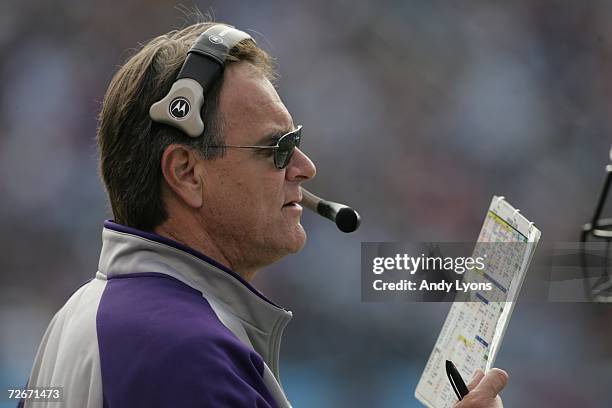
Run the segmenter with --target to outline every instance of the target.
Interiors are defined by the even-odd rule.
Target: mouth
[[[301,209],[301,206],[299,205],[297,201],[292,201],[290,202],[289,202],[283,205],[283,207],[300,207]]]
[[[297,203],[301,202],[302,198],[301,196],[296,200],[288,201],[282,206],[283,208],[288,207],[303,208]]]
[[[283,204],[283,208],[303,208],[296,202],[291,202],[284,205]]]

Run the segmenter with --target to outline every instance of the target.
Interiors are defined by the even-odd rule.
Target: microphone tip
[[[360,217],[358,213],[353,209],[349,207],[342,207],[338,212],[336,216],[336,225],[342,232],[349,233],[353,232],[359,228],[360,222]]]

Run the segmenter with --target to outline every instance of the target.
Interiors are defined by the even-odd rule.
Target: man
[[[37,355],[27,387],[64,387],[64,407],[256,407],[290,406],[279,381],[279,339],[292,314],[276,305],[248,284],[260,269],[303,247],[307,236],[300,223],[301,183],[315,177],[315,165],[299,148],[300,132],[272,85],[274,75],[270,58],[246,34],[222,25],[204,22],[155,38],[125,63],[113,78],[104,99],[98,134],[101,171],[115,219],[105,222],[99,268],[94,279],[77,290],[49,324]],[[497,394],[505,386],[506,374],[492,370],[473,390],[474,405],[466,398],[461,407],[495,407]],[[209,81],[182,74],[207,65],[207,57],[223,68],[217,80]],[[188,88],[201,86],[204,97],[201,108],[188,92],[179,98],[173,94],[181,78]],[[184,116],[191,109],[203,118],[203,127],[187,125]],[[229,49],[229,54],[215,54],[227,38],[243,38]],[[193,45],[195,63],[186,57]]]

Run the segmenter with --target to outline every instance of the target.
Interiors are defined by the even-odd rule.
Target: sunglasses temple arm
[[[301,188],[303,197],[300,204],[318,214],[336,223],[337,227],[342,231],[346,233],[353,232],[359,228],[361,220],[360,215],[353,209],[345,205],[330,201],[325,200],[315,195],[302,187]]]

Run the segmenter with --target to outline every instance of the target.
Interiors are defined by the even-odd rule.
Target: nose
[[[303,152],[299,148],[295,148],[294,152],[286,169],[286,179],[290,181],[306,181],[315,177],[316,173],[316,167],[310,158]]]

